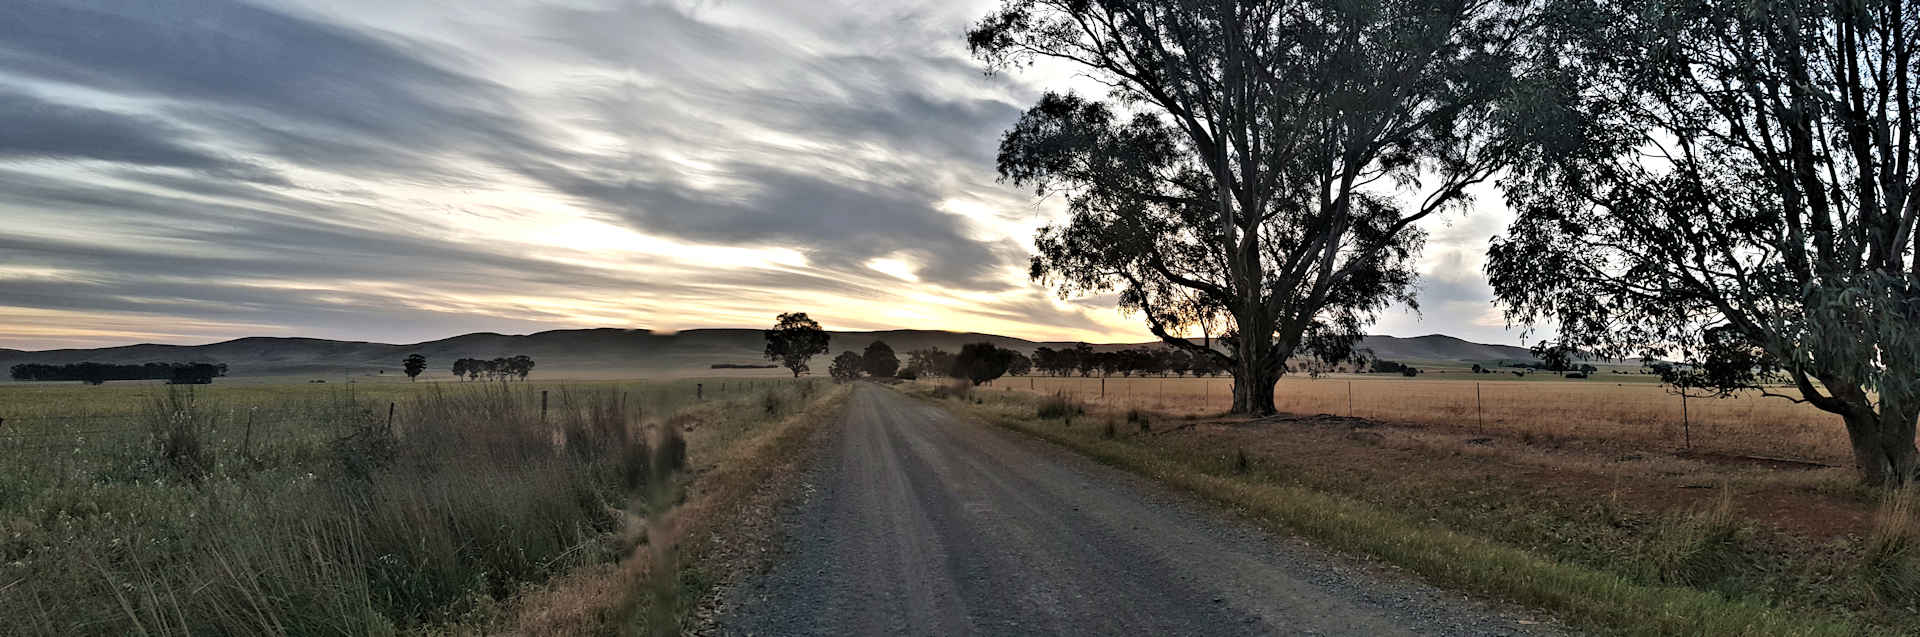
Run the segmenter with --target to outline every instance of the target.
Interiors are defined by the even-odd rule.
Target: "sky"
[[[996,0],[503,2],[144,0],[11,0],[0,4],[0,348],[94,347],[146,342],[197,344],[248,336],[291,336],[410,343],[476,331],[511,333],[590,327],[676,329],[769,326],[780,311],[804,311],[833,330],[927,328],[1094,342],[1151,341],[1139,317],[1119,314],[1110,295],[1061,300],[1025,275],[1035,230],[1061,215],[1060,203],[996,181],[993,160],[998,137],[1043,91],[1085,84],[1069,70],[1047,67],[990,75],[966,52],[962,35]],[[1401,336],[1443,333],[1485,343],[1522,343],[1493,306],[1482,268],[1486,243],[1510,218],[1495,192],[1482,191],[1472,211],[1430,221],[1417,312],[1390,310],[1371,332]]]

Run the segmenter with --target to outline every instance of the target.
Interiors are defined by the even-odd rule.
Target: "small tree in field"
[[[899,361],[893,349],[883,341],[874,341],[864,349],[863,360],[863,369],[868,375],[881,378],[894,376],[900,367]]]
[[[813,356],[826,353],[829,349],[830,336],[813,320],[804,313],[782,313],[774,328],[765,331],[766,344],[765,353],[767,359],[777,361],[792,372],[795,378],[809,371],[808,362]]]
[[[990,343],[983,342],[965,345],[954,357],[952,371],[953,376],[966,379],[976,386],[1000,377],[1006,374],[1013,359],[1014,351],[996,347]]]
[[[829,371],[831,377],[837,382],[850,382],[859,378],[865,362],[862,356],[851,351],[844,351],[832,360]]]
[[[524,382],[536,364],[534,360],[525,355],[517,355],[507,360],[506,368],[508,373],[513,376],[517,377]]]
[[[408,356],[403,360],[403,370],[411,382],[417,378],[427,367],[428,363],[427,359],[421,354],[416,353]]]

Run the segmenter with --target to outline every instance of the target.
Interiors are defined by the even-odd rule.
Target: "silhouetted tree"
[[[894,377],[900,366],[899,361],[891,347],[882,341],[874,341],[866,347],[862,356],[864,371],[872,377]]]
[[[766,344],[765,353],[767,359],[777,361],[790,370],[795,378],[809,370],[808,361],[814,356],[828,352],[830,337],[819,325],[804,313],[784,313],[779,316],[775,328],[765,331]]]
[[[421,354],[415,353],[407,356],[403,361],[403,370],[411,382],[417,378],[427,367],[428,363],[427,359]]]
[[[1013,351],[997,347],[990,343],[983,342],[965,345],[953,359],[950,375],[968,380],[976,386],[1005,375],[1012,361]]]
[[[1610,358],[1638,355],[1679,360],[1700,383],[1724,395],[1746,388],[1812,405],[1843,418],[1863,482],[1898,486],[1915,477],[1915,433],[1920,414],[1920,238],[1920,164],[1914,156],[1920,116],[1915,7],[1907,2],[1594,0],[1568,4],[1582,10],[1554,23],[1560,60],[1572,70],[1536,118],[1542,144],[1504,185],[1518,218],[1491,247],[1487,268],[1498,298],[1514,322],[1552,319],[1566,343]]]
[[[170,383],[179,384],[191,383],[198,384],[211,383],[213,378],[228,375],[228,366],[223,363],[170,363],[112,364],[87,362],[58,365],[25,363],[14,365],[9,372],[14,380],[49,381],[79,381],[92,385],[99,385],[111,380],[166,380]]]
[[[528,356],[524,355],[517,355],[510,358],[506,361],[506,368],[509,374],[517,377],[524,382],[532,370],[535,366],[535,361]]]
[[[1017,351],[1012,351],[1011,357],[1007,371],[1007,374],[1013,376],[1024,376],[1030,373],[1033,368],[1033,361],[1028,356]]]
[[[910,351],[907,367],[915,372],[919,376],[952,376],[954,353],[942,351],[937,347],[930,347],[926,349]]]
[[[1497,173],[1506,164],[1498,99],[1511,93],[1526,4],[1483,0],[1430,2],[1349,0],[1141,2],[1134,0],[1008,0],[967,34],[970,50],[994,71],[1045,59],[1072,64],[1108,89],[1116,106],[1073,94],[1048,93],[1003,137],[997,162],[1001,178],[1065,198],[1071,218],[1041,230],[1031,273],[1064,295],[1117,291],[1122,309],[1138,311],[1161,341],[1228,366],[1236,378],[1232,411],[1262,415],[1274,413],[1273,388],[1288,359],[1299,354],[1344,361],[1374,315],[1395,301],[1412,302],[1420,219],[1465,205],[1467,189]],[[1392,187],[1417,183],[1410,205]],[[1212,347],[1213,328],[1222,325],[1224,351]]]
[[[1572,361],[1581,354],[1572,347],[1564,344],[1552,343],[1542,343],[1529,348],[1533,354],[1541,359],[1539,367],[1550,371],[1561,372],[1572,368]]]
[[[1098,366],[1094,350],[1090,344],[1082,342],[1075,344],[1073,348],[1064,352],[1068,357],[1073,369],[1077,369],[1083,377],[1090,376],[1092,371]]]
[[[829,369],[830,376],[838,382],[850,382],[859,378],[865,363],[863,356],[849,350],[843,352],[832,360]]]

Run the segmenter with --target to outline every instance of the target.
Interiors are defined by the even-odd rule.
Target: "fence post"
[[[393,430],[393,426],[395,411],[395,407],[396,403],[390,401],[389,406],[389,411],[386,426],[387,431],[390,435]]]
[[[251,431],[253,426],[254,417],[258,407],[249,407],[249,416],[245,428],[243,436],[243,454],[250,463],[252,459],[250,448]]]
[[[1101,397],[1103,400],[1106,395],[1106,377],[1102,375],[1101,380]]]
[[[696,383],[696,397],[697,401],[704,401],[703,392],[703,383]]]
[[[1347,384],[1348,417],[1354,417],[1352,393],[1352,382],[1350,379]]]
[[[1683,387],[1681,394],[1683,409],[1683,448],[1690,450],[1690,417],[1687,402],[1687,395]]]
[[[1476,391],[1476,417],[1480,433],[1485,434],[1483,409],[1482,404],[1481,387],[1478,381],[1475,385]]]

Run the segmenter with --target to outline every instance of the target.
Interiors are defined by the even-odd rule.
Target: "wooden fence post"
[[[1482,402],[1481,387],[1478,381],[1475,385],[1476,391],[1476,417],[1481,434],[1485,433],[1483,409]]]
[[[249,416],[245,428],[243,436],[243,455],[250,463],[253,458],[251,454],[250,447],[251,432],[257,407],[249,407]]]
[[[1681,394],[1683,409],[1683,448],[1690,450],[1690,417],[1687,402],[1687,395],[1683,387]]]
[[[541,421],[543,424],[547,421],[548,403],[548,390],[541,390]]]

